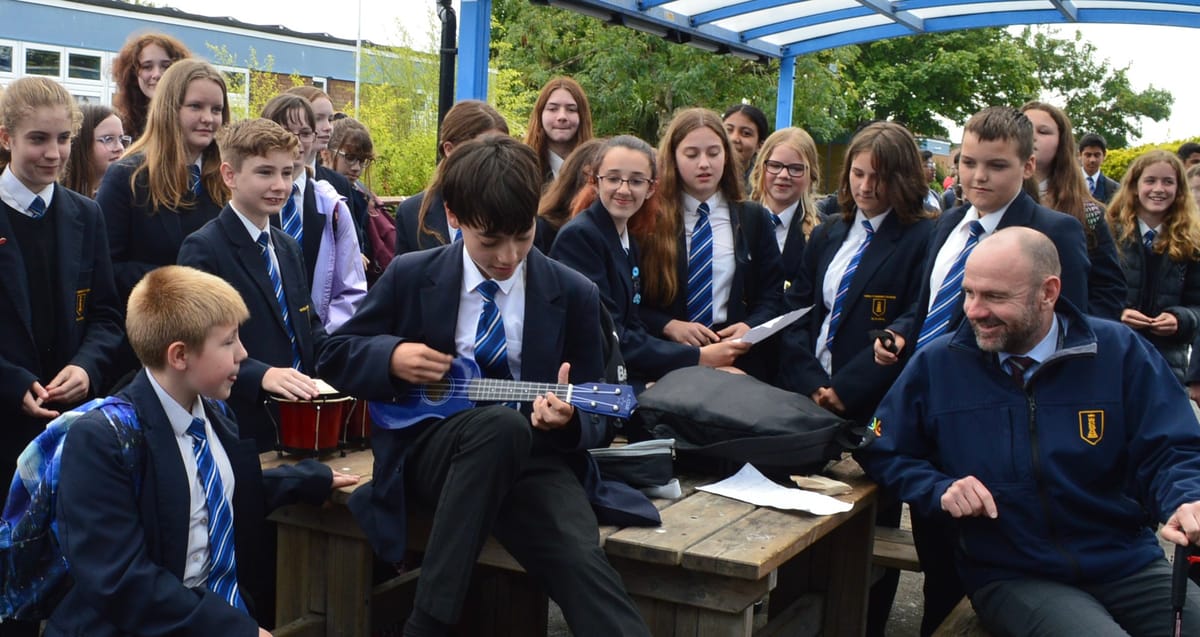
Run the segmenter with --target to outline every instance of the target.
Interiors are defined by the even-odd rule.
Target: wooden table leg
[[[865,634],[867,602],[875,522],[876,505],[873,499],[870,504],[855,511],[853,517],[846,521],[834,532],[824,538],[829,554],[836,557],[831,570],[824,612],[824,635],[828,637],[844,635],[857,637]]]

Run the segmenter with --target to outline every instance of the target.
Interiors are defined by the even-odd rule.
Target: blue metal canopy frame
[[[1200,27],[1200,0],[642,0],[529,0],[534,3],[560,7],[708,51],[764,61],[773,58],[781,60],[776,117],[776,128],[791,125],[796,56],[836,47],[917,34],[1011,25],[1078,23],[1111,23]],[[462,0],[461,43],[457,98],[486,99],[491,8],[492,0]]]

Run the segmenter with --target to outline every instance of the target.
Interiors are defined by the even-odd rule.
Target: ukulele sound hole
[[[449,386],[440,384],[436,385],[424,386],[423,393],[428,403],[438,404],[445,401],[449,392]]]

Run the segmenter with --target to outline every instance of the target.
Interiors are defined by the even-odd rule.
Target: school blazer
[[[735,269],[733,274],[725,324],[744,322],[753,327],[779,315],[783,307],[783,272],[773,224],[766,209],[757,203],[742,201],[729,203],[735,258]],[[688,254],[684,229],[681,225],[677,239],[677,262],[676,272],[679,291],[670,306],[663,307],[647,304],[641,310],[641,316],[651,334],[660,335],[668,322],[673,319],[688,321],[687,302]]]
[[[426,226],[442,235],[441,240],[436,236],[419,230],[419,212],[424,198],[430,194],[427,190],[405,199],[398,205],[396,216],[396,257],[409,252],[439,247],[453,241],[453,236],[446,221],[444,203],[440,193],[433,193],[426,216]]]
[[[189,526],[189,486],[174,432],[144,369],[119,393],[133,404],[144,434],[145,462],[136,487],[111,427],[99,411],[90,412],[75,423],[65,443],[57,506],[58,536],[70,566],[74,584],[50,617],[45,635],[104,637],[133,634],[257,636],[258,622],[206,589],[192,590],[183,586]],[[206,415],[228,456],[235,478],[232,503],[239,588],[250,610],[275,575],[261,564],[265,514],[282,504],[303,501],[318,505],[330,492],[331,474],[328,468],[312,460],[263,474],[253,442],[239,439],[236,423],[206,405]]]
[[[698,364],[700,349],[650,336],[639,316],[639,304],[634,302],[635,293],[640,295],[640,283],[636,285],[632,274],[640,262],[636,241],[630,239],[630,252],[626,254],[610,215],[598,198],[591,206],[564,225],[558,234],[549,256],[574,269],[599,287],[600,295],[616,326],[621,352],[632,377],[636,379],[654,380],[672,370]]]
[[[923,219],[911,224],[902,224],[894,211],[882,223],[864,252],[844,300],[841,319],[831,348],[833,377],[824,371],[815,355],[817,340],[828,312],[824,295],[824,281],[832,260],[845,241],[854,220],[847,221],[841,216],[831,218],[814,230],[807,246],[801,282],[792,286],[786,296],[790,309],[812,306],[810,313],[784,332],[781,344],[779,386],[809,396],[820,387],[832,386],[847,408],[849,417],[864,423],[900,372],[900,366],[881,366],[874,364],[870,330],[881,329],[904,312],[919,294],[921,283],[913,274],[922,264],[934,226],[933,219]]]
[[[311,289],[321,241],[326,223],[326,216],[321,214],[317,206],[315,191],[315,178],[309,178],[304,191],[303,198],[302,218],[303,230],[301,246],[305,276],[307,285]],[[275,228],[281,228],[281,215],[272,215],[269,220],[271,226]]]
[[[242,364],[229,401],[237,416],[243,436],[256,438],[262,451],[273,448],[276,432],[262,405],[267,397],[261,389],[262,377],[270,367],[290,367],[292,363],[291,343],[258,243],[250,236],[232,208],[227,206],[216,219],[186,239],[180,250],[179,263],[212,273],[227,281],[240,293],[250,312],[250,318],[240,326],[240,338],[250,355]],[[319,317],[311,308],[310,291],[302,275],[304,267],[298,244],[282,229],[270,227],[271,241],[275,248],[291,321],[296,334],[302,362],[301,372],[315,376],[317,357],[327,338]]]
[[[1039,205],[1026,192],[1021,192],[1006,211],[996,229],[1020,226],[1032,228],[1048,236],[1057,248],[1062,268],[1062,295],[1078,308],[1088,308],[1088,279],[1090,264],[1082,225],[1075,218]],[[930,291],[929,280],[937,254],[953,230],[962,220],[970,206],[964,205],[942,214],[937,220],[921,272],[921,294],[905,314],[887,327],[906,338],[905,352],[910,356],[927,313],[929,302],[935,291]],[[954,305],[947,333],[953,333],[964,316],[962,303]]]
[[[0,212],[0,304],[0,332],[3,336],[0,352],[0,413],[6,430],[0,439],[23,446],[44,427],[44,421],[26,416],[21,409],[22,399],[34,381],[48,382],[67,364],[82,367],[88,374],[91,394],[107,384],[117,350],[124,338],[122,305],[115,288],[103,217],[97,203],[57,184],[47,214],[53,217],[56,231],[57,269],[57,303],[61,311],[56,320],[54,348],[58,356],[53,369],[40,371],[51,376],[39,378],[37,372],[42,364],[34,338],[26,265],[7,213]],[[0,450],[4,470],[9,470],[21,447]]]
[[[140,153],[123,158],[109,167],[101,181],[96,200],[104,214],[116,285],[121,299],[127,299],[132,289],[147,272],[160,266],[175,264],[185,236],[179,215],[197,215],[201,218],[193,226],[198,228],[218,215],[221,209],[204,189],[192,208],[179,211],[152,208],[149,201],[148,184],[145,174],[140,177],[136,189],[130,190],[130,176],[145,160],[145,156]]]
[[[781,263],[785,285],[789,287],[799,279],[803,272],[806,241],[803,231],[803,201],[793,216],[790,223],[781,257]]]
[[[1111,201],[1120,187],[1119,182],[1108,177],[1102,172],[1098,172],[1097,175],[1095,190],[1092,196],[1097,200],[1106,205]]]
[[[462,242],[397,256],[370,291],[355,315],[330,337],[329,346],[321,352],[319,368],[325,381],[360,399],[386,401],[410,389],[408,384],[390,375],[390,361],[393,350],[403,342],[416,341],[442,352],[455,353],[455,332],[463,270]],[[596,286],[576,272],[531,249],[526,261],[526,294],[521,372],[522,381],[555,382],[561,362],[571,362],[570,382],[596,381],[604,376],[599,294]],[[404,474],[406,430],[395,435],[376,436],[372,441],[377,459],[373,482],[357,489],[350,502],[351,509],[380,558],[390,562],[401,562],[407,542]],[[579,412],[576,421],[559,432],[534,432],[564,452],[581,452],[610,444],[614,430],[609,418]],[[381,466],[380,457],[398,458],[397,466]],[[384,454],[378,450],[382,446],[398,446],[400,451]]]

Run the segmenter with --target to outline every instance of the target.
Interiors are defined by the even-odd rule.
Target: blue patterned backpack
[[[3,579],[0,583],[0,619],[38,620],[47,618],[67,589],[68,564],[57,539],[56,503],[63,445],[67,434],[76,420],[91,410],[100,409],[114,429],[121,447],[124,460],[139,492],[144,461],[143,435],[133,406],[121,397],[96,398],[55,418],[21,453],[0,521],[0,569]]]

